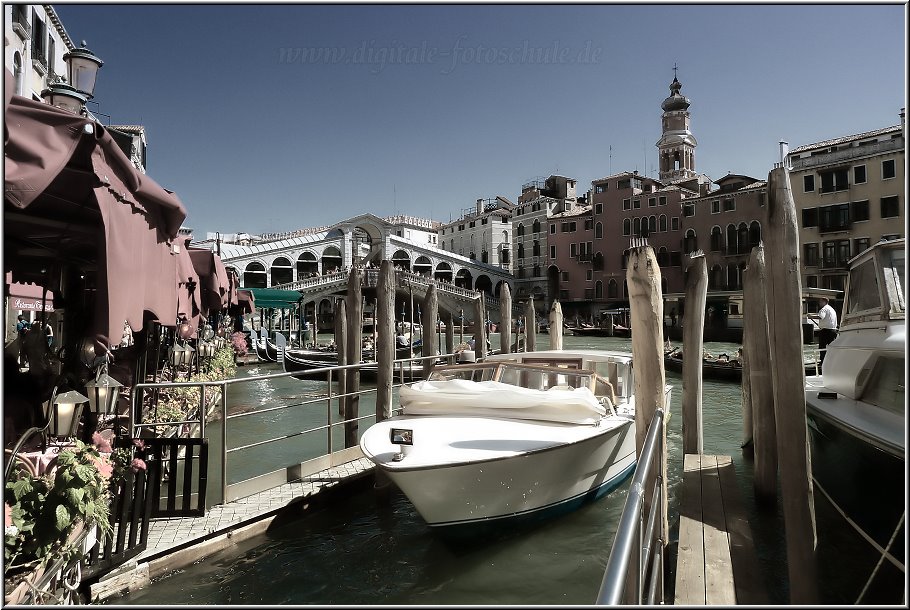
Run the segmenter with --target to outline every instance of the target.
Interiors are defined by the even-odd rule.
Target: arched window
[[[539,264],[535,264],[533,268],[533,273],[532,277],[540,277],[541,275],[541,268]]]
[[[602,299],[603,297],[603,285],[602,281],[599,280],[595,282],[595,299]]]
[[[728,224],[726,231],[727,236],[726,253],[729,255],[736,254],[738,249],[737,246],[737,236],[736,227],[732,224]]]
[[[597,252],[593,258],[593,270],[598,271],[602,271],[604,268],[604,257],[602,252]]]
[[[641,235],[641,218],[633,218],[633,236],[637,237]]]
[[[524,234],[524,227],[523,223],[519,223],[519,224],[516,230],[516,235],[521,236],[525,235]]]
[[[719,226],[714,226],[711,230],[710,247],[711,251],[718,252],[723,250],[723,232]]]
[[[650,216],[648,219],[648,230],[649,234],[657,232],[657,216]]]
[[[617,283],[615,279],[610,279],[608,283],[608,298],[614,299],[618,298],[618,287]]]
[[[761,242],[762,237],[761,226],[758,221],[752,221],[749,228],[749,243],[750,247],[757,247]]]
[[[628,217],[623,220],[623,236],[627,236],[631,235],[631,221]]]
[[[597,222],[595,226],[595,239],[599,239],[603,238],[603,225],[601,222]]]
[[[725,278],[723,268],[719,265],[715,265],[712,269],[709,279],[709,287],[716,290],[725,288]]]
[[[670,263],[670,257],[669,252],[667,247],[661,246],[658,250],[656,254],[657,262],[660,267],[668,267]]]
[[[14,66],[15,88],[15,93],[20,96],[23,95],[23,80],[22,59],[20,53],[16,52],[14,55]]]
[[[539,240],[534,240],[533,245],[533,256],[540,256],[540,244]]]
[[[738,266],[734,263],[727,264],[727,290],[736,290],[740,287],[738,278],[739,270]]]
[[[284,257],[278,257],[273,262],[271,268],[271,286],[275,286],[289,283],[293,281],[293,269],[289,260]]]
[[[684,252],[689,253],[696,251],[698,248],[697,239],[697,235],[694,229],[689,228],[686,232],[684,240]]]
[[[745,254],[749,252],[749,231],[747,226],[744,222],[739,225],[737,233],[738,251],[739,254]]]
[[[254,261],[249,263],[246,267],[243,274],[243,288],[263,288],[267,287],[267,276],[265,268],[262,263]]]
[[[524,245],[521,243],[519,243],[517,249],[517,257],[519,260],[524,258]]]
[[[541,224],[539,220],[540,219],[535,219],[532,226],[532,232],[535,234],[539,234],[541,229]]]
[[[662,232],[667,232],[668,228],[667,221],[667,216],[665,215],[660,215],[659,218],[659,231]]]

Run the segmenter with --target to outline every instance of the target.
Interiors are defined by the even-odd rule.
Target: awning
[[[49,291],[45,295],[43,286],[33,284],[24,284],[11,282],[11,274],[7,272],[6,277],[7,294],[9,299],[8,305],[10,309],[22,311],[34,311],[39,312],[43,311],[54,312],[53,292]]]
[[[255,309],[255,299],[251,293],[247,290],[236,290],[237,303],[231,304],[229,307],[229,314],[234,316],[239,315],[243,315],[248,313],[252,313]]]
[[[226,308],[229,303],[231,285],[228,279],[226,270],[220,258],[212,250],[195,248],[188,248],[189,255],[200,280],[198,290],[203,311],[208,312],[219,311]]]
[[[142,328],[147,316],[173,326],[177,305],[177,262],[171,245],[187,213],[179,198],[136,170],[100,123],[14,94],[5,109],[6,123],[4,225],[4,264],[18,282],[44,282],[67,303],[78,302],[94,310],[93,331],[104,344],[108,337],[120,337],[125,319],[134,330]],[[61,281],[67,270],[80,271]]]
[[[269,288],[243,288],[252,294],[255,300],[255,307],[260,308],[269,308],[284,309],[296,307],[302,296],[299,291],[284,290]]]

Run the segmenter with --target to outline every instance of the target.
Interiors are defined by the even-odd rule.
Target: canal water
[[[110,601],[116,604],[305,604],[532,605],[592,604],[596,598],[627,493],[630,480],[603,499],[529,529],[503,531],[486,540],[453,542],[433,533],[402,494],[394,491],[389,502],[379,502],[371,489],[360,493],[341,504],[281,526],[159,579],[143,590]],[[744,505],[749,513],[770,604],[788,603],[786,555],[780,505],[760,511],[753,500],[751,462],[742,450],[741,386],[737,383],[704,380],[704,453],[732,456]],[[668,430],[668,482],[671,525],[678,520],[678,496],[682,474],[681,401],[681,376],[667,371],[667,382],[674,386]],[[290,378],[259,383],[261,387],[247,389],[248,396],[231,395],[231,403],[250,410],[264,403],[263,394],[297,397],[316,390]],[[564,347],[631,350],[630,339],[565,336]],[[241,367],[240,376],[280,372],[275,364]],[[705,343],[708,352],[735,354],[739,344]],[[548,348],[548,335],[537,336],[538,349]],[[280,421],[259,421],[255,426],[281,425]],[[666,585],[672,588],[673,574]]]

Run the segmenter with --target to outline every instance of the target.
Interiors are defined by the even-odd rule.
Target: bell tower
[[[662,136],[656,144],[659,150],[659,180],[666,183],[690,179],[696,176],[695,167],[695,151],[697,141],[689,129],[689,113],[690,99],[680,94],[681,85],[676,76],[677,68],[674,64],[674,78],[669,87],[671,95],[662,102]]]

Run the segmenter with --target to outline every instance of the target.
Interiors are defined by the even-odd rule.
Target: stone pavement
[[[313,496],[323,490],[372,473],[374,464],[366,458],[361,458],[313,474],[297,482],[289,483],[221,505],[212,506],[204,516],[156,519],[150,523],[146,550],[135,558],[136,562],[147,562],[277,514],[281,510],[299,499]]]

